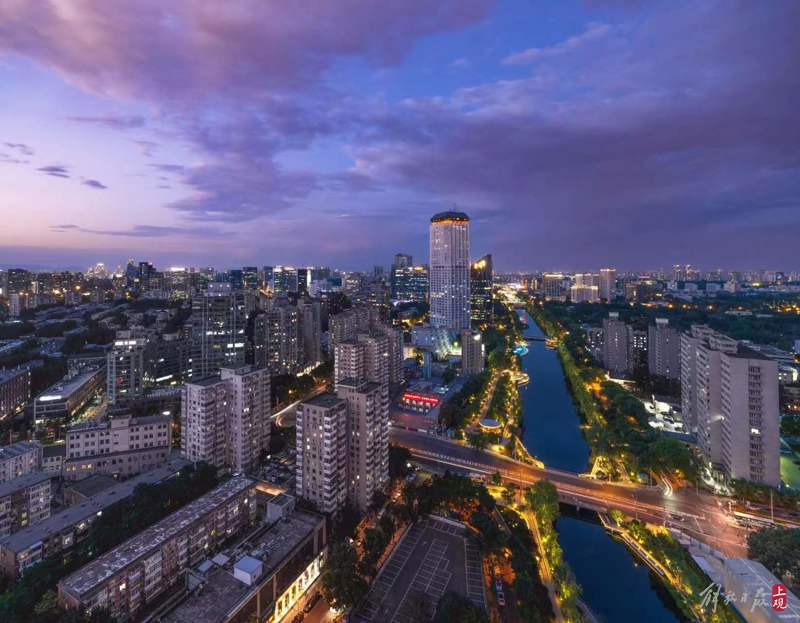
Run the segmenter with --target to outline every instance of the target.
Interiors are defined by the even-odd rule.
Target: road
[[[417,459],[488,475],[498,472],[509,482],[527,485],[544,478],[554,483],[562,501],[597,510],[619,509],[629,515],[653,523],[659,523],[677,528],[729,556],[746,556],[746,542],[747,530],[738,525],[726,512],[722,500],[711,495],[686,488],[667,493],[661,488],[599,481],[561,470],[525,464],[487,450],[479,451],[446,439],[414,431],[392,428],[390,432],[390,442],[408,448]]]

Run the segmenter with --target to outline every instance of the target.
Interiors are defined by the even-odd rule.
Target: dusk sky
[[[0,0],[0,265],[85,267],[99,260],[115,266],[130,256],[166,265],[326,264],[349,269],[389,263],[394,252],[407,252],[426,262],[428,217],[440,210],[459,209],[472,216],[473,256],[493,252],[498,269],[655,268],[681,262],[707,267],[799,269],[800,257],[800,2],[789,0],[609,2],[448,0],[326,1]]]

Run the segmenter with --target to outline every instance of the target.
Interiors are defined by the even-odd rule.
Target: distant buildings
[[[460,212],[443,212],[432,216],[430,227],[430,321],[432,326],[458,330],[470,328],[470,253],[469,216]]]
[[[545,273],[542,277],[542,289],[545,299],[549,301],[564,301],[566,297],[564,289],[564,284],[565,278],[563,274],[559,273]]]
[[[42,445],[36,441],[22,441],[10,445],[0,446],[0,483],[8,481],[41,468],[42,460]]]
[[[136,417],[123,415],[113,417],[92,419],[69,427],[66,434],[66,454],[63,467],[63,475],[66,480],[79,480],[94,474],[104,474],[124,478],[159,467],[168,461],[171,444],[171,417],[159,415]]]
[[[597,274],[585,273],[579,273],[574,276],[574,283],[570,288],[570,300],[575,303],[596,303],[600,300],[598,283],[599,279]]]
[[[108,607],[114,616],[121,618],[133,617],[142,606],[182,579],[187,566],[194,566],[213,553],[227,540],[252,524],[256,513],[256,493],[254,481],[242,476],[237,476],[221,484],[213,490],[95,559],[60,581],[58,585],[59,601],[63,607],[86,610],[96,607]]]
[[[119,333],[107,355],[106,374],[106,392],[109,403],[113,404],[123,399],[139,397],[144,393],[145,363],[145,350],[146,340],[142,338],[134,338],[129,331]]]
[[[680,333],[669,325],[668,319],[662,318],[655,318],[655,324],[648,327],[648,344],[647,348],[648,358],[648,369],[650,374],[671,379],[679,379],[681,358],[680,351]]]
[[[21,368],[6,370],[0,370],[0,419],[4,419],[17,413],[29,401],[31,393],[31,374],[29,368]]]
[[[778,377],[777,363],[748,347],[703,325],[693,325],[690,332],[681,336],[682,411],[686,424],[697,432],[698,445],[710,467],[721,472],[728,478],[738,478],[776,486],[780,483]]]
[[[237,367],[245,364],[245,331],[247,316],[243,292],[232,289],[230,283],[210,283],[207,291],[195,295],[192,300],[191,326],[192,330],[192,378],[202,378],[215,373],[222,367]]]
[[[461,359],[462,371],[465,374],[478,374],[483,371],[485,354],[481,335],[480,331],[466,330],[461,331],[461,347],[462,355]]]
[[[471,316],[472,322],[477,324],[490,323],[493,317],[493,270],[492,255],[488,254],[471,263],[470,272],[471,306]]]
[[[620,320],[618,312],[610,312],[608,318],[603,320],[603,366],[613,374],[618,376],[623,375],[631,370],[632,333],[627,324]]]
[[[202,460],[220,468],[227,468],[233,471],[250,471],[258,465],[260,453],[268,448],[270,433],[270,376],[268,370],[246,366],[234,369],[223,368],[217,376],[212,376],[187,383],[183,386],[181,406],[181,455],[193,462]]]

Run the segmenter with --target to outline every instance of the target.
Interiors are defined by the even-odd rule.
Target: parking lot
[[[428,518],[419,521],[409,528],[378,575],[363,603],[353,617],[353,621],[360,623],[379,621],[383,623],[417,623],[420,604],[426,603],[428,612],[432,615],[440,597],[448,590],[455,592],[469,599],[479,607],[485,608],[485,599],[480,549],[466,537],[466,529],[455,522],[438,518]]]

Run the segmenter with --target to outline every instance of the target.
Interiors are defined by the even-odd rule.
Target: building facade
[[[34,471],[9,481],[0,484],[0,538],[7,536],[27,527],[35,525],[49,518],[51,505],[51,484],[50,475],[40,471]]]
[[[430,226],[430,322],[435,327],[442,327],[453,330],[460,330],[470,327],[470,220],[466,214],[459,212],[443,212],[432,216]]]
[[[491,323],[493,316],[493,270],[492,255],[488,254],[471,263],[470,272],[471,304],[471,318],[473,323],[480,324],[486,324]]]
[[[0,370],[0,420],[18,413],[25,406],[30,399],[31,393],[31,374],[29,368],[19,368],[8,370]]]
[[[655,324],[648,327],[648,369],[650,374],[671,379],[680,379],[681,352],[681,342],[680,333],[674,328],[669,326],[669,321],[665,318],[655,318]]]
[[[107,356],[106,373],[106,391],[109,403],[113,404],[121,400],[138,397],[144,393],[145,365],[145,352],[146,340],[142,338],[134,338],[129,331],[119,332],[117,338]]]
[[[599,295],[602,300],[609,302],[613,300],[616,296],[616,269],[610,268],[604,268],[599,270]]]
[[[461,332],[462,370],[463,374],[478,374],[482,372],[484,368],[485,351],[480,331],[465,330]]]
[[[0,483],[2,483],[37,470],[41,469],[42,461],[42,445],[37,441],[24,441],[4,446],[0,446]]]
[[[191,327],[192,331],[192,378],[203,378],[217,372],[223,367],[237,367],[245,364],[245,333],[247,317],[244,293],[233,289],[229,283],[210,283],[207,291],[193,296],[192,303]]]

